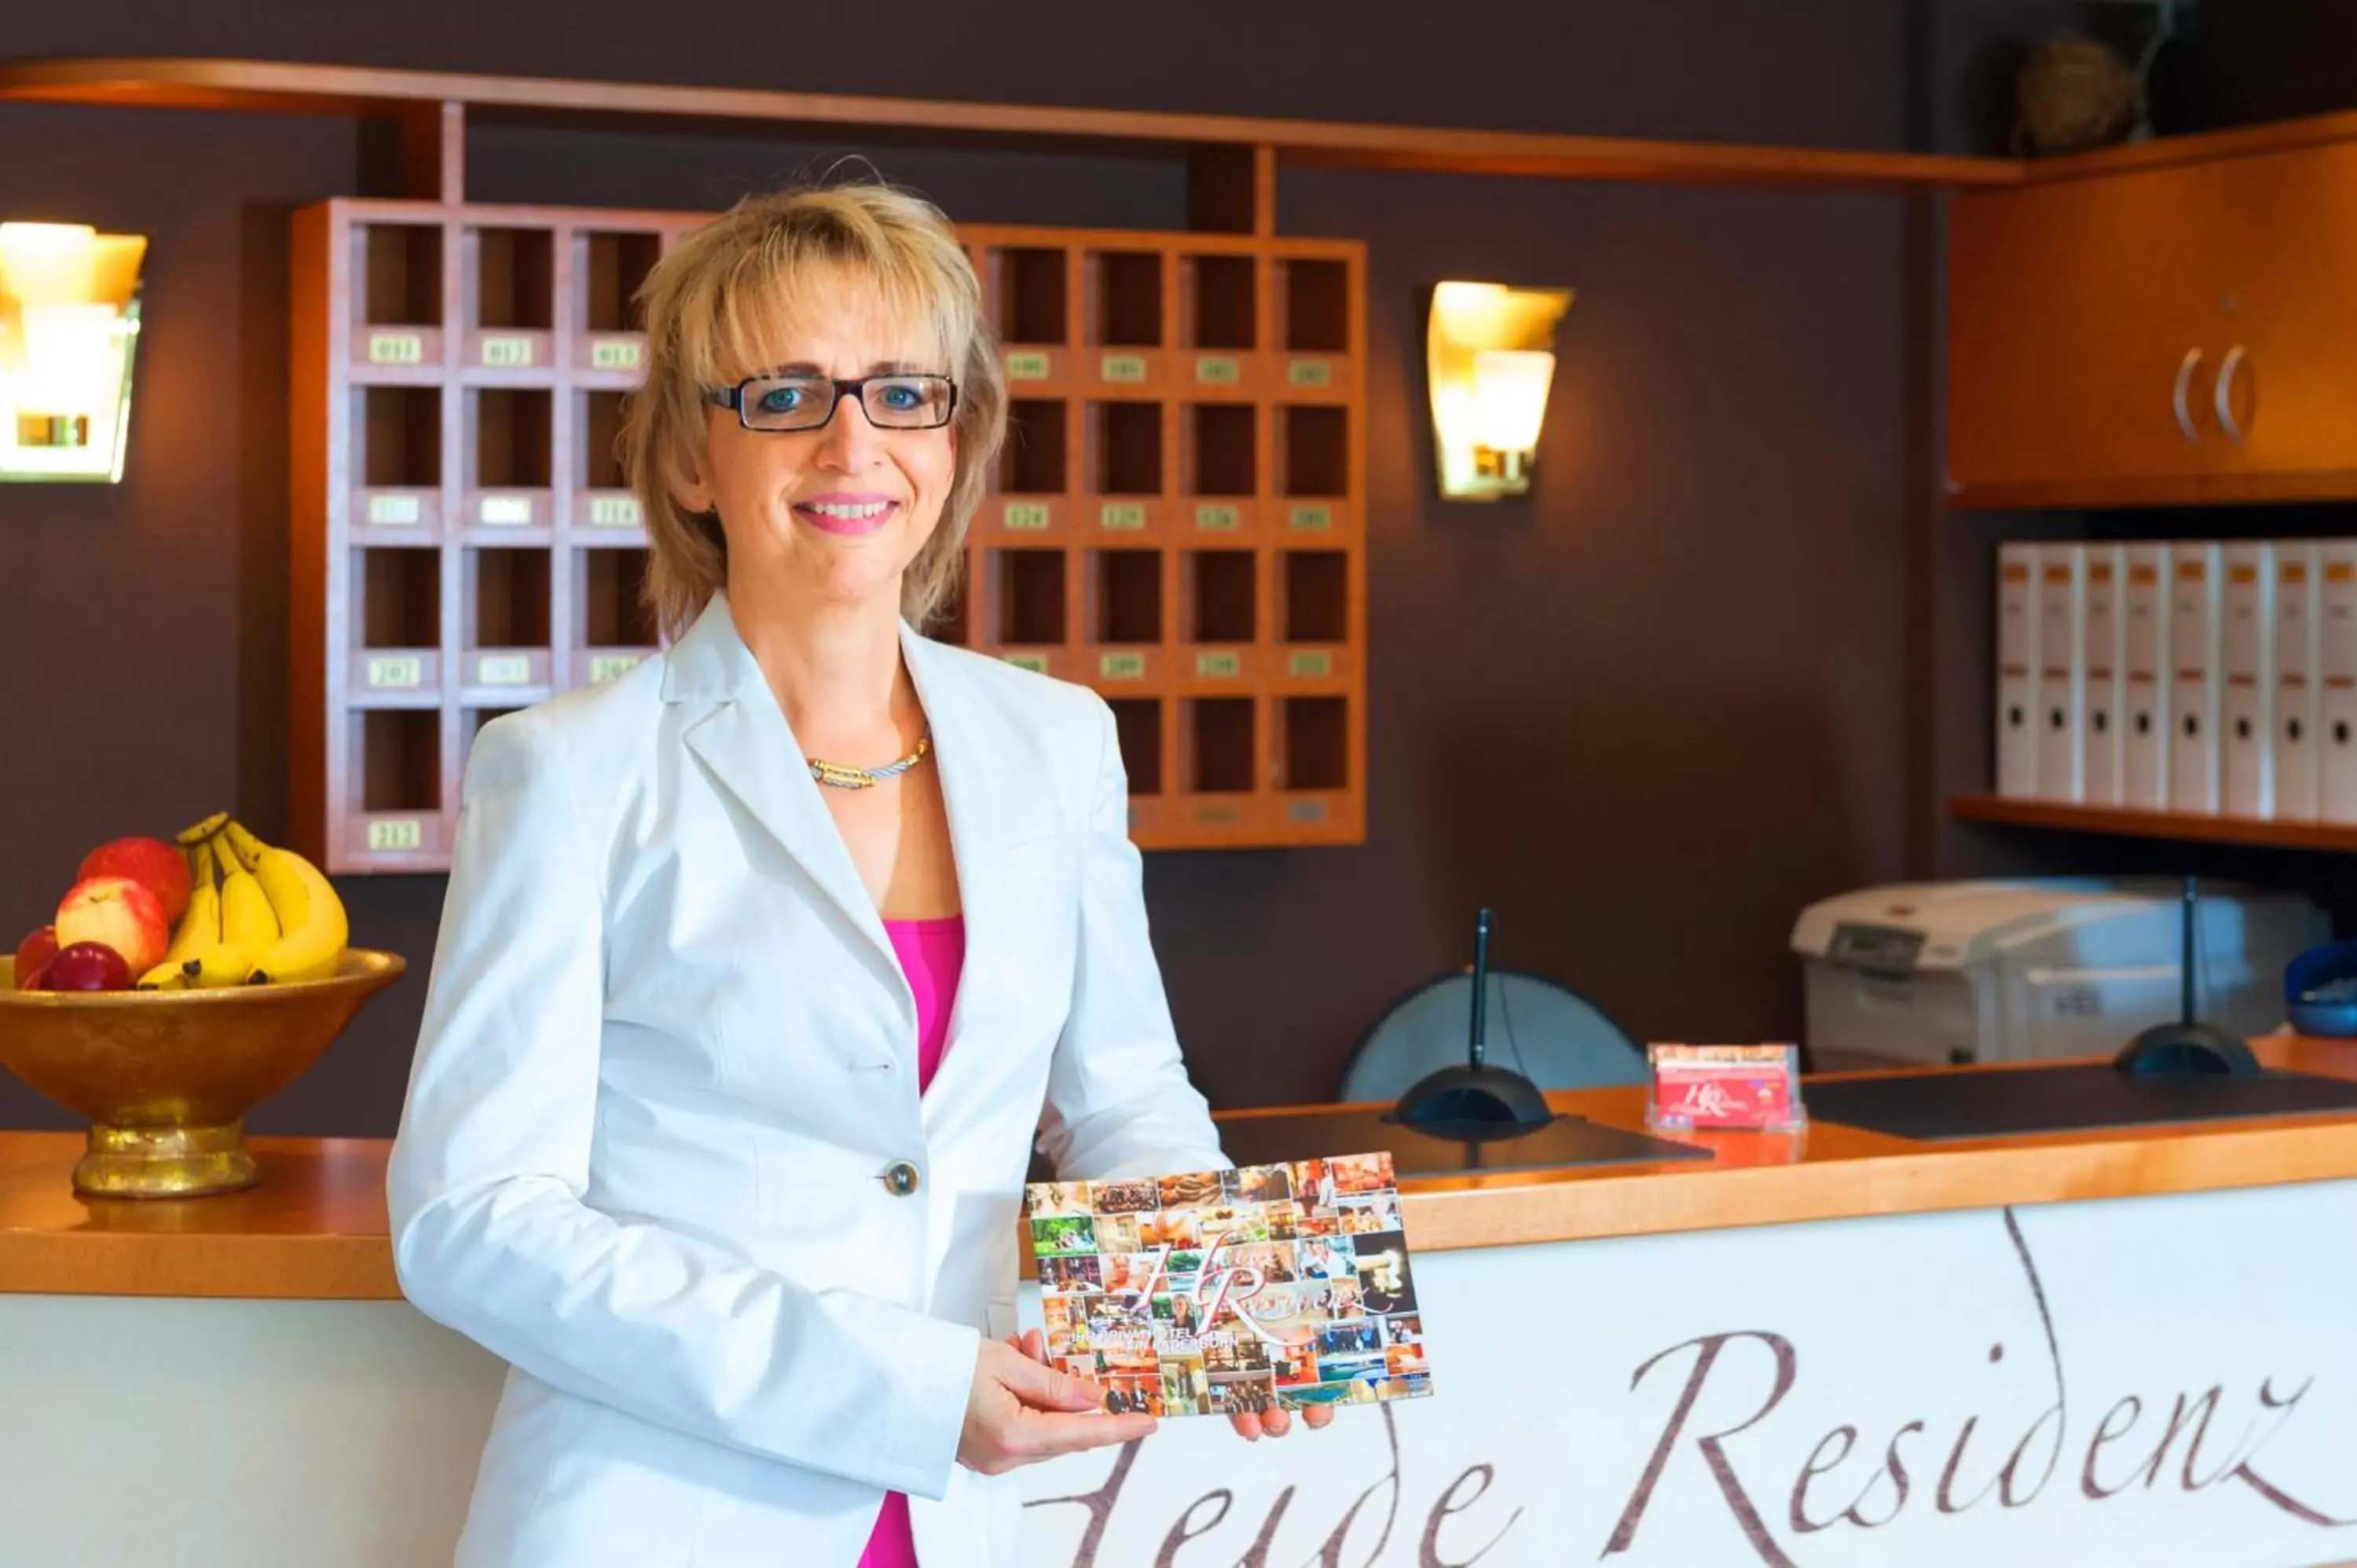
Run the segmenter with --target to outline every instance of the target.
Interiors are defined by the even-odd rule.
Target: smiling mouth
[[[825,501],[795,503],[792,508],[795,514],[822,531],[838,534],[854,535],[873,532],[888,521],[898,509],[898,503],[888,499],[850,502]]]

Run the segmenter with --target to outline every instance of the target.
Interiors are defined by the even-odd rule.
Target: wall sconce
[[[1428,319],[1427,368],[1441,494],[1448,499],[1487,500],[1527,492],[1554,368],[1554,328],[1575,295],[1569,289],[1524,289],[1487,283],[1443,282],[1435,286]]]
[[[0,222],[0,480],[120,481],[126,443],[134,354],[138,331],[140,268],[147,240],[139,235],[101,235],[86,225]]]

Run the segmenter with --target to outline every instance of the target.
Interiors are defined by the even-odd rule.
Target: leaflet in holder
[[[1651,1069],[1646,1120],[1655,1129],[1684,1131],[1792,1131],[1806,1125],[1796,1047],[1788,1044],[1707,1045],[1655,1043],[1647,1047]]]
[[[1102,1386],[1108,1411],[1178,1417],[1387,1402],[1431,1393],[1423,1328],[1391,1155],[1380,1152],[1146,1178],[1030,1184],[1025,1205],[1037,1263],[1049,1364]]]

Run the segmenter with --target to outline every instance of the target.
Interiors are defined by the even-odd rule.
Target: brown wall
[[[1920,357],[1910,348],[1907,203],[1888,198],[1301,174],[1282,188],[1286,229],[1362,237],[1371,248],[1372,839],[1360,850],[1153,856],[1146,878],[1157,943],[1197,1079],[1222,1105],[1325,1097],[1358,1032],[1394,993],[1462,959],[1476,904],[1499,911],[1498,960],[1575,983],[1642,1037],[1788,1038],[1799,1026],[1788,926],[1803,901],[1902,870],[1908,516],[1921,508]],[[285,220],[296,204],[361,188],[364,138],[341,122],[0,106],[0,215],[70,217],[153,236],[130,477],[119,489],[0,489],[0,644],[11,718],[0,731],[0,926],[34,925],[88,844],[231,806],[267,834],[284,821]],[[178,53],[1865,146],[1925,135],[1907,112],[1905,12],[1883,0],[1765,6],[1749,0],[1521,0],[1442,38],[1426,5],[1048,5],[1004,6],[687,6],[710,30],[651,30],[650,8],[596,3],[341,7],[274,0],[197,24],[197,8],[132,0],[94,11],[40,6],[10,17],[8,54]],[[1539,491],[1520,504],[1452,508],[1433,500],[1419,361],[1420,290],[1452,274],[1573,285]],[[840,148],[505,130],[477,138],[471,188],[484,198],[712,207]],[[359,939],[410,954],[421,975],[382,1000],[312,1074],[254,1117],[259,1129],[382,1135],[396,1117],[443,883],[422,876],[346,883]],[[1169,166],[948,151],[877,153],[879,166],[969,220],[1179,225],[1184,189]],[[0,1126],[65,1122],[12,1083],[0,1083]]]

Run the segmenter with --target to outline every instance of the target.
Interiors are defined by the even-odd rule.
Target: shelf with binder
[[[2058,801],[1969,793],[1952,796],[1947,802],[1948,815],[1957,820],[2016,826],[2196,842],[2342,853],[2357,852],[2357,823],[2245,818],[2203,813],[2142,811]]]

